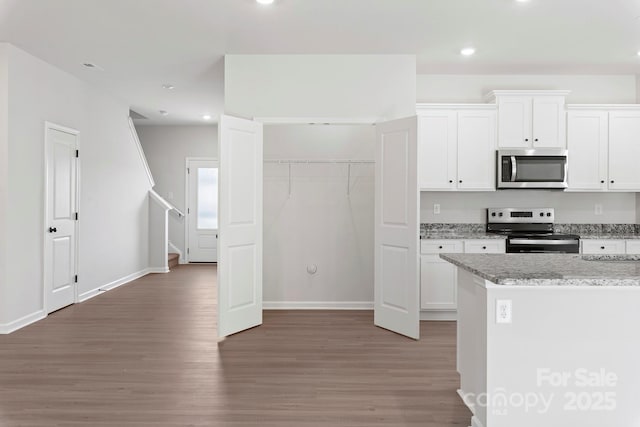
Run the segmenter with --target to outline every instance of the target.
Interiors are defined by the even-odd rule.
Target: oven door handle
[[[511,156],[511,178],[510,182],[516,182],[517,168],[517,163],[516,156]]]
[[[507,242],[513,245],[565,245],[578,244],[580,240],[572,239],[561,240],[527,239],[511,239]]]

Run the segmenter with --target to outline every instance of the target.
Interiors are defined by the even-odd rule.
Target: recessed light
[[[516,2],[522,3],[526,3],[530,1],[528,0],[516,0]]]
[[[470,56],[474,54],[475,54],[476,51],[475,48],[471,47],[468,47],[461,49],[460,54],[464,56]]]
[[[175,89],[175,86],[170,84],[164,84],[163,83],[162,88],[167,90],[171,90]]]
[[[256,0],[257,3],[264,5],[269,5],[275,2],[273,1],[275,0]]]
[[[637,55],[640,56],[640,51],[639,52],[638,50]]]
[[[159,113],[163,116],[167,116],[169,113],[165,110],[159,110]]]
[[[204,114],[202,118],[205,120],[211,120],[211,115],[206,114],[205,116]]]

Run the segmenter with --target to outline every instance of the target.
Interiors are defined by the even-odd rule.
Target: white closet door
[[[248,120],[227,116],[221,116],[218,126],[219,132],[219,225],[218,276],[218,336],[224,337],[262,324],[263,189],[263,133],[262,124]]]
[[[419,198],[418,177],[417,116],[378,124],[377,131],[375,191],[375,294],[374,323],[378,326],[415,339],[419,339],[419,312],[420,308],[419,269]]]

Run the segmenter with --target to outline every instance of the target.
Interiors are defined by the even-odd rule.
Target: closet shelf
[[[347,197],[350,197],[351,191],[351,166],[355,164],[375,164],[375,160],[325,160],[303,159],[265,159],[263,163],[284,164],[288,165],[288,189],[289,197],[292,197],[292,172],[291,168],[292,164],[344,164],[348,165],[346,188],[346,193]]]
[[[376,162],[373,160],[351,160],[347,159],[343,160],[325,160],[303,159],[265,159],[263,163],[289,164],[373,164]]]

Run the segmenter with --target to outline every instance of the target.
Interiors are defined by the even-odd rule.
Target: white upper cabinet
[[[440,109],[426,106],[418,107],[419,127],[419,143],[420,169],[419,176],[421,190],[444,191],[495,191],[496,135],[496,118],[495,107],[490,105],[474,108],[462,105],[458,106],[451,105]]]
[[[609,114],[609,162],[608,185],[610,190],[635,191],[640,191],[640,109],[633,111],[611,111]]]
[[[455,182],[457,175],[456,147],[457,141],[457,134],[456,112],[452,110],[428,110],[418,116],[419,164],[419,179],[421,188],[444,190],[456,189]]]
[[[494,101],[498,106],[498,147],[503,148],[566,148],[566,138],[565,101],[568,91],[521,91],[499,90],[490,93],[489,99]]]
[[[532,102],[531,97],[506,96],[500,98],[498,104],[498,109],[499,113],[498,122],[499,147],[527,148],[531,146],[531,142]]]
[[[600,110],[592,111],[568,111],[568,138],[568,191],[599,191],[608,189],[607,175],[608,165],[608,112]]]
[[[458,112],[458,141],[457,148],[458,154],[457,158],[458,184],[458,190],[486,190],[490,191],[495,189],[496,143],[496,111],[478,110],[464,110]]]

